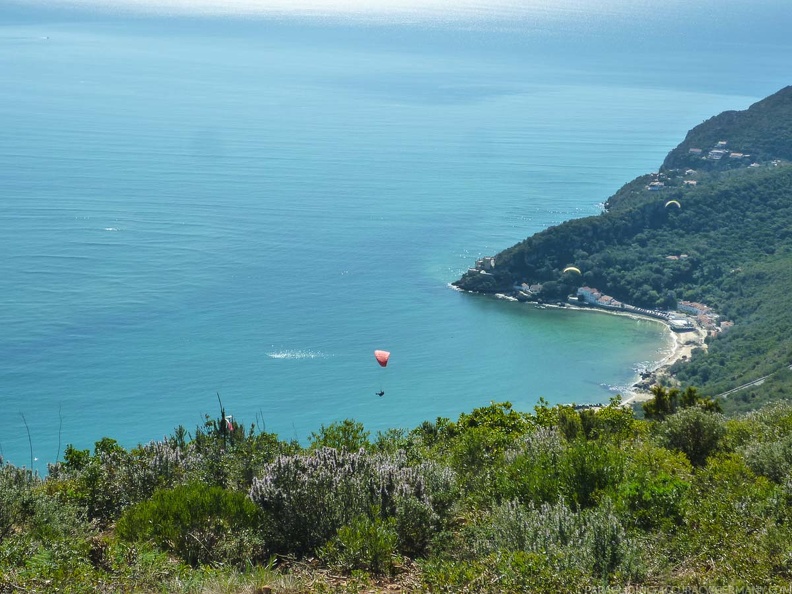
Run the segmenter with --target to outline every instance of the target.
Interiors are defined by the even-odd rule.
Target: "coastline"
[[[656,322],[666,327],[672,339],[671,352],[645,372],[636,376],[636,381],[622,395],[622,406],[629,406],[647,401],[653,398],[650,388],[661,379],[670,377],[669,368],[680,360],[689,360],[694,349],[699,348],[706,349],[705,339],[708,333],[698,323],[694,323],[694,330],[689,332],[675,332],[667,321],[654,317],[632,312],[623,312],[591,307],[583,307],[571,304],[559,305],[552,305],[548,304],[544,307],[550,307],[600,313],[608,315],[623,316]]]
[[[670,378],[670,368],[679,361],[691,359],[693,350],[699,348],[706,349],[705,339],[707,335],[707,331],[696,324],[694,331],[683,333],[676,332],[671,329],[670,325],[662,321],[657,320],[666,326],[672,337],[673,342],[670,353],[656,364],[653,368],[648,371],[648,377],[641,376],[640,380],[631,386],[623,396],[622,404],[628,406],[634,403],[641,403],[652,399],[653,395],[650,391],[651,386],[664,378]]]
[[[535,303],[538,307],[591,312],[615,316],[624,316],[636,319],[652,321],[665,326],[672,340],[671,348],[669,353],[644,372],[636,374],[634,382],[621,394],[621,405],[630,406],[648,401],[654,397],[650,390],[653,385],[665,379],[671,378],[670,369],[677,362],[690,359],[694,350],[698,348],[707,349],[706,339],[708,331],[697,321],[692,318],[693,330],[686,332],[676,332],[667,320],[633,311],[621,311],[588,306],[577,305],[570,303],[557,304],[547,303],[539,305]],[[506,293],[497,293],[493,295],[497,299],[516,302],[522,301]],[[472,292],[455,286],[449,282],[448,287],[461,292]],[[596,407],[599,405],[581,405],[588,407]]]

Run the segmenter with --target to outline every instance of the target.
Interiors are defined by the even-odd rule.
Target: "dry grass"
[[[352,575],[343,575],[328,569],[320,567],[316,561],[297,562],[286,560],[275,570],[261,569],[247,574],[233,573],[212,577],[193,588],[188,587],[184,590],[196,594],[351,594],[395,594],[421,591],[420,570],[414,563],[409,563],[398,568],[396,573],[393,577],[373,576],[363,573],[356,573]]]

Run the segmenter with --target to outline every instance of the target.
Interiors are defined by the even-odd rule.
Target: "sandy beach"
[[[562,308],[621,316],[653,321],[665,326],[672,337],[672,345],[670,353],[644,374],[636,376],[636,380],[632,386],[622,394],[622,404],[628,406],[650,400],[654,397],[649,390],[650,386],[656,383],[662,378],[669,377],[669,368],[680,360],[689,360],[694,349],[699,348],[707,349],[705,341],[708,332],[694,321],[694,331],[680,332],[673,331],[669,323],[661,319],[632,312],[623,312],[590,307],[584,307],[568,304]],[[546,307],[563,307],[559,306],[547,305]]]
[[[696,324],[694,331],[684,332],[676,332],[671,329],[670,325],[657,319],[668,328],[673,340],[673,345],[670,353],[648,372],[650,376],[634,384],[622,397],[623,406],[643,402],[654,398],[648,387],[656,383],[663,377],[669,377],[669,368],[680,360],[689,360],[695,348],[706,348],[705,339],[707,335],[707,331]]]

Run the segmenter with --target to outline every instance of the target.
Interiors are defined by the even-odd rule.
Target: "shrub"
[[[349,573],[355,570],[362,570],[377,574],[392,574],[397,556],[397,537],[394,519],[383,520],[373,513],[369,516],[360,516],[347,525],[340,528],[335,537],[319,550],[319,556],[328,564]]]
[[[254,478],[262,472],[264,467],[271,462],[279,455],[292,453],[300,449],[296,442],[280,441],[274,433],[256,432],[252,426],[246,434],[243,424],[239,423],[234,426],[234,431],[225,437],[216,432],[197,431],[196,439],[186,444],[182,451],[183,482],[197,482],[237,490],[249,490]]]
[[[506,446],[504,442],[504,436],[488,427],[476,427],[467,428],[461,433],[453,438],[450,459],[450,465],[459,477],[460,487],[464,493],[471,497],[486,498],[490,496],[493,485],[493,471],[502,464],[504,450]]]
[[[558,406],[558,417],[557,426],[562,435],[570,442],[583,435],[583,426],[580,413],[571,406]]]
[[[259,536],[260,518],[259,510],[244,494],[194,483],[167,490],[157,491],[150,500],[133,506],[122,515],[117,524],[117,534],[123,539],[129,541],[151,541],[162,549],[173,552],[186,562],[193,566],[212,563],[229,563],[241,565],[248,561],[263,558],[265,550]]]
[[[93,456],[88,450],[77,450],[70,445],[66,448],[63,462],[49,466],[48,488],[84,508],[89,518],[108,526],[129,506],[150,498],[155,491],[193,482],[236,490],[249,489],[254,476],[278,455],[299,449],[297,442],[281,442],[275,434],[255,431],[253,426],[247,432],[242,424],[236,424],[231,431],[226,423],[208,417],[204,426],[196,428],[195,439],[188,441],[184,427],[177,427],[174,436],[126,451],[112,439],[104,438],[96,443]]]
[[[54,541],[39,544],[25,561],[24,566],[17,572],[18,580],[24,583],[28,582],[34,587],[29,590],[24,589],[21,591],[65,591],[77,594],[88,594],[96,590],[91,586],[94,569],[87,556],[87,547],[85,541],[59,539]]]
[[[679,531],[668,543],[671,549],[670,553],[659,553],[674,558],[689,569],[690,573],[711,584],[755,585],[772,583],[771,579],[787,582],[792,576],[792,560],[789,556],[790,525],[782,488],[763,477],[757,477],[738,455],[720,455],[711,457],[706,466],[698,471],[682,502],[683,516]]]
[[[33,473],[29,470],[6,464],[0,458],[0,542],[11,533],[13,528],[24,520],[26,515],[26,509],[29,508],[32,496],[31,492],[34,481]]]
[[[741,450],[748,466],[757,474],[764,476],[779,484],[783,483],[786,478],[792,474],[792,434],[781,438],[779,441],[756,443],[750,444]]]
[[[399,551],[407,556],[416,557],[425,553],[439,524],[439,516],[434,507],[425,500],[415,497],[398,497],[391,517],[397,538]]]
[[[366,431],[362,423],[357,422],[350,419],[345,419],[344,421],[331,423],[327,428],[323,424],[318,433],[311,433],[309,440],[311,448],[316,449],[327,447],[341,450],[342,449],[352,452],[357,451],[362,448],[366,448],[370,447],[369,437],[370,433]]]
[[[444,559],[433,559],[421,564],[423,585],[427,591],[446,594],[496,594],[526,592],[541,594],[552,594],[582,592],[590,581],[580,571],[573,569],[558,571],[548,560],[546,555],[522,551],[494,553],[482,558],[463,563]]]
[[[126,486],[124,479],[130,471],[130,456],[115,440],[105,437],[95,443],[94,456],[89,455],[88,450],[76,450],[70,445],[65,449],[65,462],[49,466],[49,478],[53,481],[59,481],[68,485],[64,495],[85,509],[89,519],[97,521],[101,524],[108,524],[119,516],[123,509],[134,501],[135,490]]]
[[[469,414],[463,413],[455,424],[438,418],[438,430],[443,448],[447,450],[449,463],[457,475],[460,487],[463,492],[474,499],[485,499],[490,498],[494,480],[493,470],[502,464],[504,453],[513,446],[515,441],[533,429],[534,425],[529,415],[512,410],[512,406],[509,402],[499,403],[492,402],[489,406],[475,409]]]
[[[515,501],[498,504],[481,522],[474,530],[473,542],[473,552],[479,556],[501,551],[511,551],[546,552],[551,556],[556,551],[573,545],[579,545],[578,517],[563,501],[553,504],[546,503],[537,507],[532,504],[524,506]],[[572,549],[580,549],[576,546]]]
[[[554,502],[560,497],[559,462],[566,447],[563,439],[555,428],[540,427],[535,431],[523,437],[518,446],[507,454],[505,463],[497,478],[496,496],[501,500],[517,499],[524,504],[532,503]]]
[[[622,405],[620,396],[614,396],[610,401],[608,405],[597,410],[587,409],[580,412],[580,416],[583,430],[587,439],[609,439],[619,442],[632,436],[636,431],[636,422],[632,409]]]
[[[623,475],[624,457],[616,447],[606,442],[598,441],[594,442],[579,439],[568,447],[559,461],[560,487],[561,492],[567,499],[581,508],[591,507],[595,505],[600,497],[605,491],[619,483]]]
[[[35,541],[47,541],[82,533],[86,528],[75,507],[52,496],[46,491],[46,484],[29,470],[0,463],[0,544],[5,538],[9,538],[15,533],[22,532]]]
[[[726,433],[725,418],[717,413],[711,413],[694,407],[685,409],[667,418],[660,428],[660,436],[662,444],[667,448],[683,452],[694,466],[703,466],[708,456],[717,450],[720,442]]]
[[[264,475],[253,482],[249,497],[266,513],[268,539],[278,552],[309,553],[332,538],[340,528],[376,509],[382,519],[395,518],[400,544],[412,552],[424,548],[445,507],[446,495],[453,482],[450,473],[427,463],[416,467],[408,467],[403,456],[377,456],[361,451],[353,453],[323,447],[307,455],[281,456],[266,467]]]
[[[646,419],[661,421],[680,410],[687,409],[693,407],[710,412],[722,412],[721,406],[718,401],[708,398],[699,396],[695,388],[689,386],[683,393],[678,387],[667,390],[662,386],[657,384],[651,388],[654,398],[644,403],[642,407]]]
[[[191,572],[189,566],[182,563],[175,563],[170,554],[159,550],[147,543],[129,543],[116,539],[108,539],[101,554],[108,569],[105,580],[111,575],[116,586],[106,591],[131,592],[179,592],[185,589],[183,584],[196,579],[195,571]]]
[[[267,537],[277,552],[302,554],[310,552],[333,536],[338,529],[360,515],[365,514],[372,503],[374,488],[369,489],[367,483],[372,474],[370,460],[362,453],[349,453],[324,447],[309,455],[293,456],[281,456],[265,468],[264,475],[259,479],[254,479],[250,494],[251,499],[266,513]]]
[[[676,477],[663,474],[636,477],[621,485],[619,491],[619,500],[626,509],[634,525],[640,529],[647,530],[658,527],[670,529],[677,525],[682,517],[681,502],[690,484]]]
[[[553,504],[523,506],[516,502],[508,502],[498,505],[472,529],[472,555],[480,558],[497,554],[523,552],[544,558],[544,570],[556,574],[595,576],[599,579],[608,579],[614,576],[621,576],[626,580],[634,579],[639,574],[633,545],[609,501],[599,508],[575,513],[564,501]]]
[[[759,429],[761,439],[765,441],[772,440],[787,435],[792,434],[792,402],[788,401],[779,401],[768,405],[756,411],[751,412],[744,417],[745,421],[756,425]]]
[[[489,406],[477,408],[470,413],[462,413],[456,423],[443,423],[442,432],[448,437],[454,437],[462,434],[471,429],[486,429],[483,433],[489,436],[488,443],[489,449],[493,451],[502,451],[509,446],[515,438],[525,434],[533,428],[533,423],[530,416],[513,410],[510,402],[497,403],[492,401]]]
[[[415,444],[413,440],[404,429],[392,428],[385,431],[378,431],[373,446],[373,450],[382,454],[389,454],[394,455],[401,450],[406,451],[413,448]]]

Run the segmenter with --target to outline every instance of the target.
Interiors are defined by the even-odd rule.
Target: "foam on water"
[[[269,358],[276,359],[298,360],[301,359],[321,359],[326,358],[330,355],[321,352],[308,350],[285,350],[281,351],[274,351],[266,353]]]

